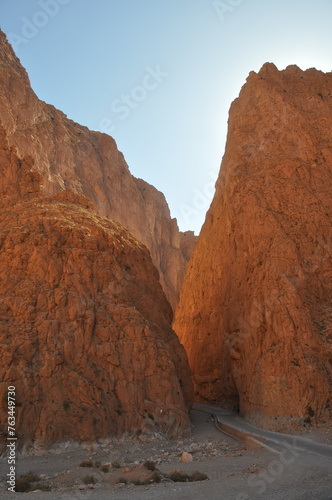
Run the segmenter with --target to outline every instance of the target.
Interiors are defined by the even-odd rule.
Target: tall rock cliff
[[[188,353],[198,399],[240,408],[241,413],[257,424],[279,428],[307,419],[323,421],[331,417],[332,349],[332,123],[332,73],[325,74],[312,68],[304,72],[294,65],[281,72],[272,64],[265,64],[258,74],[251,73],[239,96],[231,105],[227,143],[214,198],[191,259],[183,288],[174,326]]]
[[[88,199],[68,191],[46,197],[41,189],[43,177],[35,171],[32,157],[20,158],[15,147],[10,148],[4,128],[0,126],[0,393],[0,452],[6,450],[7,390],[9,386],[16,386],[16,427],[19,447],[33,445],[39,447],[65,441],[88,442],[137,430],[156,431],[175,436],[191,433],[188,413],[192,400],[192,385],[185,351],[171,327],[172,311],[158,280],[158,272],[152,263],[148,250],[121,225],[99,215]]]
[[[4,34],[0,30],[0,121],[6,130],[10,146],[16,146],[18,153],[21,157],[31,156],[34,160],[34,170],[40,174],[43,180],[43,191],[45,195],[52,195],[65,190],[70,190],[91,200],[100,214],[121,223],[140,241],[147,246],[150,251],[152,259],[160,274],[160,280],[169,301],[174,309],[178,302],[180,289],[184,276],[188,260],[196,240],[193,232],[179,232],[176,219],[171,219],[169,209],[163,194],[147,183],[131,175],[123,156],[117,149],[115,141],[107,135],[92,131],[68,119],[63,113],[39,100],[32,90],[27,74],[8,43]]]

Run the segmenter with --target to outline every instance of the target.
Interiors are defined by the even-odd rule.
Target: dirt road
[[[1,473],[0,498],[13,498],[13,495],[32,500],[157,500],[245,500],[249,499],[290,500],[332,500],[332,460],[325,456],[295,447],[290,443],[283,444],[276,450],[261,448],[245,450],[242,444],[222,434],[216,429],[210,416],[194,410],[191,415],[193,426],[193,434],[191,438],[180,440],[167,440],[159,436],[152,437],[141,435],[134,439],[127,439],[120,442],[112,441],[91,447],[72,449],[68,444],[67,449],[54,450],[40,456],[18,457],[18,476],[32,471],[40,476],[42,485],[49,484],[52,490],[47,492],[11,493],[6,490],[5,478],[8,466],[6,457],[0,460]],[[177,468],[189,475],[196,471],[207,474],[209,480],[195,482],[173,482],[167,476]],[[142,485],[133,484],[133,478],[145,477],[148,472],[143,465],[147,461],[154,462],[162,482]],[[180,462],[184,451],[192,457],[192,461],[187,463]],[[86,476],[93,476],[96,483],[85,485]],[[99,468],[106,463],[110,468],[106,474]],[[80,467],[83,461],[92,463],[94,467]],[[330,439],[331,431],[326,430],[326,440]],[[311,432],[310,439],[315,441],[315,433]],[[128,478],[127,483],[117,481]],[[318,433],[321,441],[322,435]]]

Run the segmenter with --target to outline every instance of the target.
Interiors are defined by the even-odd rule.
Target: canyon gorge
[[[159,432],[171,437],[190,435],[189,412],[194,401],[216,404],[239,412],[250,422],[269,429],[287,430],[306,422],[325,423],[332,418],[332,268],[331,264],[332,226],[332,74],[290,66],[281,72],[269,62],[257,73],[251,73],[230,110],[227,143],[216,186],[216,193],[198,239],[192,231],[180,232],[162,193],[146,182],[133,176],[113,138],[70,121],[62,112],[39,100],[32,90],[27,74],[0,30],[0,356],[0,394],[4,396],[9,385],[17,386],[19,445],[47,446],[66,441],[85,442],[137,432]],[[3,418],[7,409],[2,396],[0,412]]]

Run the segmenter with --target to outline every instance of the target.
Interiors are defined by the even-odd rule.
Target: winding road
[[[330,460],[332,466],[332,446],[319,443],[303,437],[263,430],[257,428],[245,422],[243,419],[233,412],[226,410],[214,405],[198,404],[194,403],[193,409],[210,414],[214,419],[215,426],[222,432],[236,439],[244,441],[247,447],[254,447],[261,446],[267,448],[271,451],[280,454],[284,453],[288,451],[294,454],[298,452],[314,453],[326,457]]]

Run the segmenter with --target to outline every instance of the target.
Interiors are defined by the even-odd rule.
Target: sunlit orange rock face
[[[92,131],[68,119],[63,113],[39,100],[32,90],[27,74],[7,42],[5,35],[0,30],[0,120],[6,130],[10,146],[16,146],[18,152],[21,157],[31,156],[34,160],[33,169],[41,175],[43,182],[42,190],[45,195],[52,195],[68,189],[93,201],[98,213],[119,222],[150,250],[152,260],[160,274],[160,281],[168,299],[174,309],[178,303],[179,295],[188,260],[192,252],[196,239],[192,231],[180,232],[176,220],[171,218],[168,206],[163,194],[146,182],[131,175],[122,153],[118,151],[115,141],[107,135]]]
[[[0,452],[5,450],[8,412],[6,398],[8,385],[16,388],[18,447],[29,446],[41,447],[65,441],[88,442],[139,430],[161,432],[170,436],[188,435],[190,431],[188,412],[192,402],[192,386],[186,354],[171,326],[172,310],[159,283],[158,272],[152,263],[149,251],[122,226],[98,214],[90,200],[69,191],[46,197],[42,190],[43,177],[36,171],[32,157],[19,157],[16,147],[10,147],[4,127],[0,126],[0,424]]]
[[[7,43],[4,34],[0,32],[0,381],[0,409],[2,438],[6,431],[6,389],[13,384],[17,392],[17,429],[20,445],[44,446],[63,441],[91,441],[138,430],[157,431],[173,437],[190,433],[188,411],[192,402],[192,386],[186,354],[171,327],[172,310],[163,292],[160,281],[174,307],[177,301],[179,289],[194,240],[193,233],[180,233],[162,194],[145,182],[133,177],[112,138],[89,130],[67,119],[62,113],[38,100],[31,89],[27,75]],[[120,222],[133,230],[134,236]],[[149,250],[161,276],[152,262]]]
[[[294,65],[281,72],[272,64],[265,64],[258,74],[251,73],[239,96],[231,106],[227,144],[217,184],[216,193],[189,265],[174,326],[187,351],[192,370],[197,399],[237,408],[251,421],[264,426],[282,428],[308,418],[322,422],[331,417],[332,307],[332,196],[332,76],[312,69],[304,72]]]

